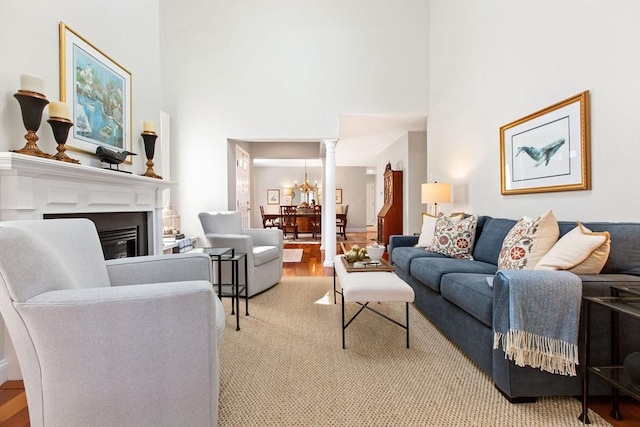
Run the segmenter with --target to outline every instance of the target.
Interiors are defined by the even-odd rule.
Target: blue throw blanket
[[[565,375],[575,376],[578,362],[578,333],[582,293],[582,283],[580,278],[572,273],[560,271],[499,270],[496,276],[500,276],[504,285],[494,304],[493,324],[494,332],[494,350],[502,346],[506,358],[512,360],[519,366],[529,366],[553,373]]]

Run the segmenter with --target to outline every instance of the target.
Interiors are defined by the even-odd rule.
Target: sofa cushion
[[[487,263],[471,260],[463,260],[444,257],[445,258],[423,257],[412,260],[410,268],[410,274],[416,279],[435,291],[440,293],[441,280],[442,276],[449,273],[475,273],[489,275],[494,275],[497,270],[497,266]]]
[[[536,270],[570,270],[577,274],[598,274],[602,269],[607,259],[610,249],[610,236],[608,232],[593,232],[578,222],[576,227],[559,239],[549,252],[543,256],[535,267]]]
[[[392,264],[397,266],[408,273],[410,270],[411,261],[416,258],[424,257],[441,258],[445,258],[444,255],[428,252],[424,248],[420,247],[397,247],[393,249],[391,257]]]
[[[431,244],[425,249],[430,252],[439,253],[453,258],[469,260],[473,259],[471,254],[473,250],[474,241],[476,233],[477,216],[473,215],[462,219],[443,216],[438,217],[434,234]]]
[[[478,232],[476,241],[473,252],[473,258],[476,260],[497,265],[498,259],[502,246],[504,240],[509,231],[513,228],[517,221],[512,219],[485,217],[480,217],[478,223]]]
[[[519,220],[510,232],[506,235],[498,260],[498,267],[505,269],[527,269],[532,270],[543,256],[550,250],[557,241],[559,236],[559,227],[552,211],[550,210],[536,218],[530,218],[526,216]]]
[[[450,273],[443,276],[441,282],[441,293],[443,297],[459,307],[487,326],[492,328],[493,300],[493,289],[487,284],[487,277],[493,278],[493,275],[481,274]]]
[[[254,265],[256,267],[276,259],[280,256],[280,248],[275,246],[253,246]]]

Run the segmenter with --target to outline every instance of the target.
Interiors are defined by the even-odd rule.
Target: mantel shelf
[[[15,174],[34,178],[53,179],[68,179],[119,185],[153,188],[164,190],[175,186],[177,182],[153,178],[111,170],[69,163],[10,152],[0,152],[0,170],[2,174]]]

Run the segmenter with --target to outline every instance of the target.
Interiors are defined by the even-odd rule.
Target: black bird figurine
[[[119,164],[125,160],[127,156],[132,155],[137,155],[137,154],[125,150],[121,152],[116,151],[103,146],[98,146],[96,150],[96,154],[100,161],[110,164],[108,169],[113,170],[110,166],[116,164],[116,170],[122,172],[128,172],[119,170]]]

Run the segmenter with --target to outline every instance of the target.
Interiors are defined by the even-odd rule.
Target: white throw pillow
[[[611,247],[610,233],[606,232],[601,233],[606,233],[607,237],[605,242],[599,247],[594,250],[587,259],[569,270],[571,272],[575,274],[599,274],[604,267],[608,259]],[[591,232],[590,230],[583,226],[586,231],[596,234],[601,234],[597,232]]]
[[[498,268],[503,269],[527,269],[532,270],[540,260],[553,246],[557,242],[559,235],[559,228],[556,219],[551,209],[539,217],[533,219],[525,216],[514,225],[505,238],[498,259]]]
[[[610,234],[606,232],[597,233],[593,232],[578,222],[576,227],[560,238],[547,254],[542,257],[534,269],[539,270],[568,270],[579,265],[589,258],[596,250],[610,240]],[[604,265],[605,259],[597,272],[591,274],[598,274]]]
[[[414,247],[426,247],[430,245],[433,239],[434,234],[438,217],[431,215],[427,213],[422,213],[422,227],[418,242]],[[449,217],[452,222],[456,223],[465,217],[465,212],[458,212],[456,213],[452,213]],[[441,212],[439,216],[443,215]]]
[[[434,234],[437,217],[424,213],[422,215],[422,227],[420,235],[416,247],[424,247],[428,246],[431,242]]]

